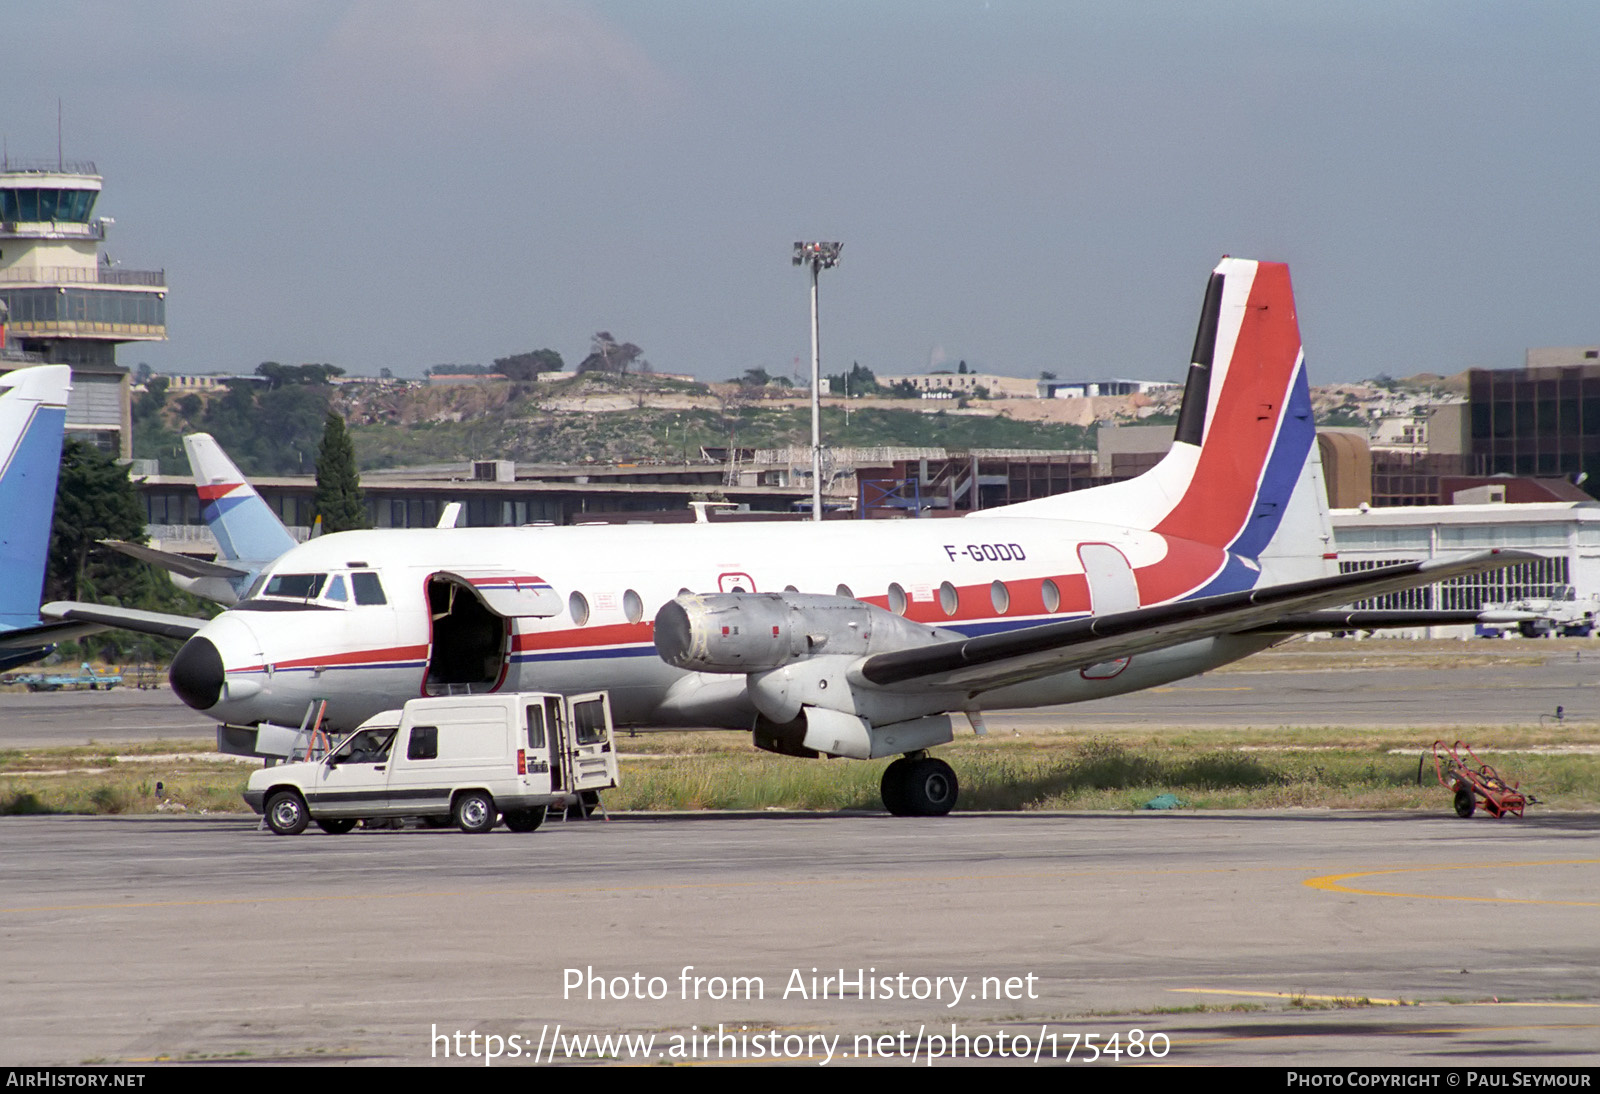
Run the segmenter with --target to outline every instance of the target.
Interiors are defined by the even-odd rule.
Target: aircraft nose
[[[206,710],[217,704],[226,678],[222,658],[216,646],[206,638],[192,637],[182,646],[170,664],[169,681],[173,690],[187,706],[197,710]]]

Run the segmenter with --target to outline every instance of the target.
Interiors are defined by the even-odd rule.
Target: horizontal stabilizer
[[[248,572],[214,562],[118,540],[99,540],[100,544],[139,560],[186,577],[231,580],[249,576]]]
[[[79,602],[58,601],[45,604],[39,611],[45,618],[77,623],[94,624],[96,629],[114,628],[182,640],[192,637],[208,620],[170,614]]]
[[[927,687],[987,690],[1207,637],[1260,630],[1297,613],[1314,611],[1455,577],[1497,569],[1534,557],[1522,552],[1498,549],[1457,558],[1405,563],[1368,570],[1043,625],[918,648],[871,655],[856,670],[865,682],[883,687]]]

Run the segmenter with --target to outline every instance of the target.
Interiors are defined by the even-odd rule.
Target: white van
[[[453,821],[466,833],[490,832],[502,815],[511,831],[530,832],[541,826],[548,807],[591,799],[600,790],[616,786],[618,773],[608,696],[603,692],[568,697],[544,692],[418,698],[363,723],[324,757],[266,767],[252,774],[243,798],[280,835],[300,834],[313,821],[330,835],[349,832],[360,819],[415,816],[438,828]]]

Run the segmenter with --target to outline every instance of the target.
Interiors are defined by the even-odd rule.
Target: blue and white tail
[[[16,370],[0,377],[0,519],[0,628],[8,630],[38,624],[40,597],[44,583],[71,379],[70,366],[50,365]]]
[[[218,542],[221,556],[225,560],[265,565],[295,546],[296,542],[272,510],[208,433],[185,435],[184,444],[202,507],[202,515]]]
[[[1331,531],[1293,292],[1287,265],[1225,258],[1210,276],[1173,446],[1158,465],[1136,479],[987,511],[987,515],[1034,516],[1129,525],[1226,552],[1232,561],[1189,596],[1320,576],[1330,571]]]

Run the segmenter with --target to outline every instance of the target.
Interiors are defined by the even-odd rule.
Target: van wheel
[[[518,833],[526,833],[535,831],[541,826],[546,817],[547,810],[545,806],[539,806],[527,809],[507,811],[504,815],[504,822],[510,831]]]
[[[338,819],[318,819],[315,823],[324,833],[332,835],[340,835],[348,833],[356,826],[357,820],[353,818],[342,818]]]
[[[295,791],[290,790],[277,792],[266,801],[265,818],[272,831],[279,835],[296,835],[304,831],[310,821],[309,811],[302,797]]]
[[[497,814],[491,798],[488,794],[480,791],[472,791],[461,794],[455,801],[454,818],[457,825],[464,833],[486,833],[493,829],[497,820]]]

